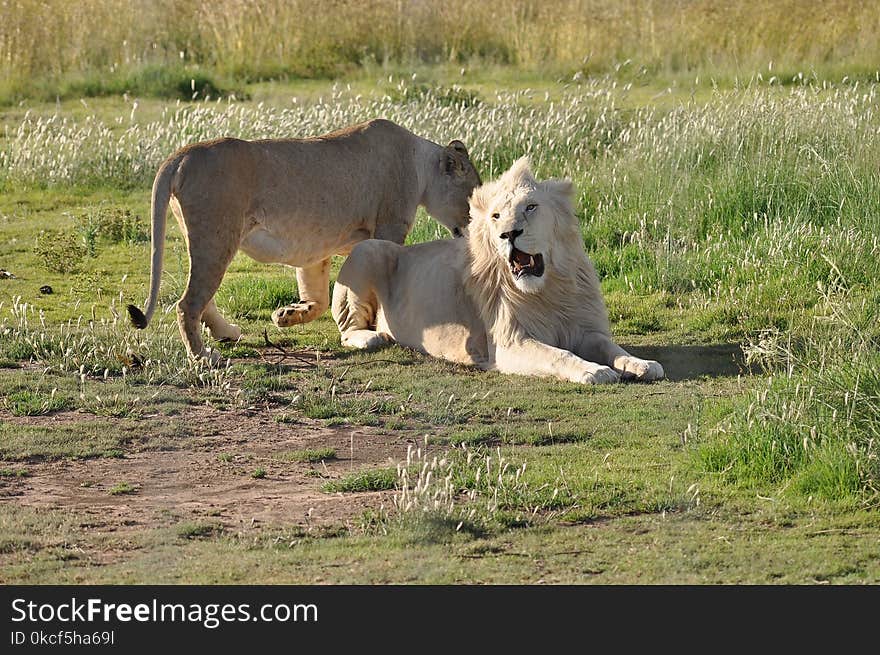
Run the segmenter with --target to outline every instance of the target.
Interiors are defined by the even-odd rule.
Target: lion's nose
[[[523,234],[523,230],[514,229],[500,234],[500,238],[505,240],[509,239],[512,243],[519,235]]]

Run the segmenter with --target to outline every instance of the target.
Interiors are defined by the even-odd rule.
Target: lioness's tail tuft
[[[136,306],[130,304],[126,306],[133,326],[139,329],[143,329],[147,327],[148,322],[146,317],[142,311]]]

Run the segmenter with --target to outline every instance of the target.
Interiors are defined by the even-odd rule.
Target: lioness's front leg
[[[322,315],[327,309],[330,303],[329,290],[329,275],[331,259],[328,258],[308,267],[297,268],[296,274],[297,278],[300,302],[276,309],[272,315],[272,319],[277,327],[286,327],[306,323],[314,320]]]
[[[605,363],[619,373],[622,379],[633,379],[643,381],[652,381],[662,379],[665,374],[663,368],[657,361],[641,359],[632,355],[612,341],[608,335],[597,332],[588,332],[583,335],[580,343],[575,350],[581,357]]]
[[[590,384],[616,382],[619,378],[618,373],[609,367],[582,359],[572,352],[545,344],[533,339],[524,339],[507,346],[496,346],[494,361],[494,368],[500,372],[507,373],[548,377],[556,377],[567,381]]]
[[[377,239],[391,241],[400,245],[403,245],[412,226],[405,223],[387,223],[377,226],[373,239]]]

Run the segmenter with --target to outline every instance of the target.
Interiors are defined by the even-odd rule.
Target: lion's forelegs
[[[374,330],[377,310],[375,295],[366,283],[359,281],[355,284],[355,288],[346,285],[344,281],[337,280],[333,290],[332,313],[333,317],[340,331],[341,342],[343,346],[361,349],[372,349],[387,344],[387,339]]]
[[[332,308],[332,315],[339,329],[342,345],[353,348],[368,349],[379,347],[387,343],[389,339],[375,331],[379,302],[373,280],[374,276],[385,271],[385,267],[377,262],[382,256],[380,249],[361,246],[353,251],[341,269],[333,289]]]
[[[551,346],[532,339],[524,339],[504,347],[500,346],[496,347],[494,361],[496,370],[505,373],[546,377],[556,377],[567,381],[590,384],[614,382],[618,380],[618,374],[608,367],[581,358],[569,351]]]
[[[662,366],[654,360],[644,360],[634,356],[613,342],[608,335],[596,332],[589,332],[584,334],[576,351],[583,358],[605,364],[611,367],[624,379],[635,379],[645,381],[651,381],[661,379],[665,376]]]
[[[328,309],[330,301],[329,294],[329,275],[331,259],[327,258],[316,264],[307,267],[297,268],[296,272],[300,302],[276,309],[272,316],[273,322],[279,327],[287,327],[312,321],[318,318]]]

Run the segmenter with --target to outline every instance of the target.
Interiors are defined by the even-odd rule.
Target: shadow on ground
[[[707,377],[731,377],[758,373],[756,367],[746,364],[744,355],[739,344],[695,345],[640,346],[621,344],[624,349],[637,357],[656,360],[662,364],[667,380],[680,381]],[[292,371],[315,366],[321,361],[343,364],[349,359],[364,356],[364,350],[345,350],[337,352],[322,352],[319,359],[315,358],[315,350],[299,350],[273,346],[273,349],[261,349],[265,365],[275,370]],[[399,357],[381,358],[384,347],[370,353],[371,357],[357,364],[389,363],[401,366],[409,366],[419,363],[418,355],[411,353],[412,360]]]
[[[643,358],[656,360],[663,366],[667,380],[674,381],[693,379],[705,376],[714,377],[732,377],[742,374],[751,374],[756,371],[747,365],[741,347],[737,344],[714,344],[710,345],[631,346],[621,346],[632,354]]]

